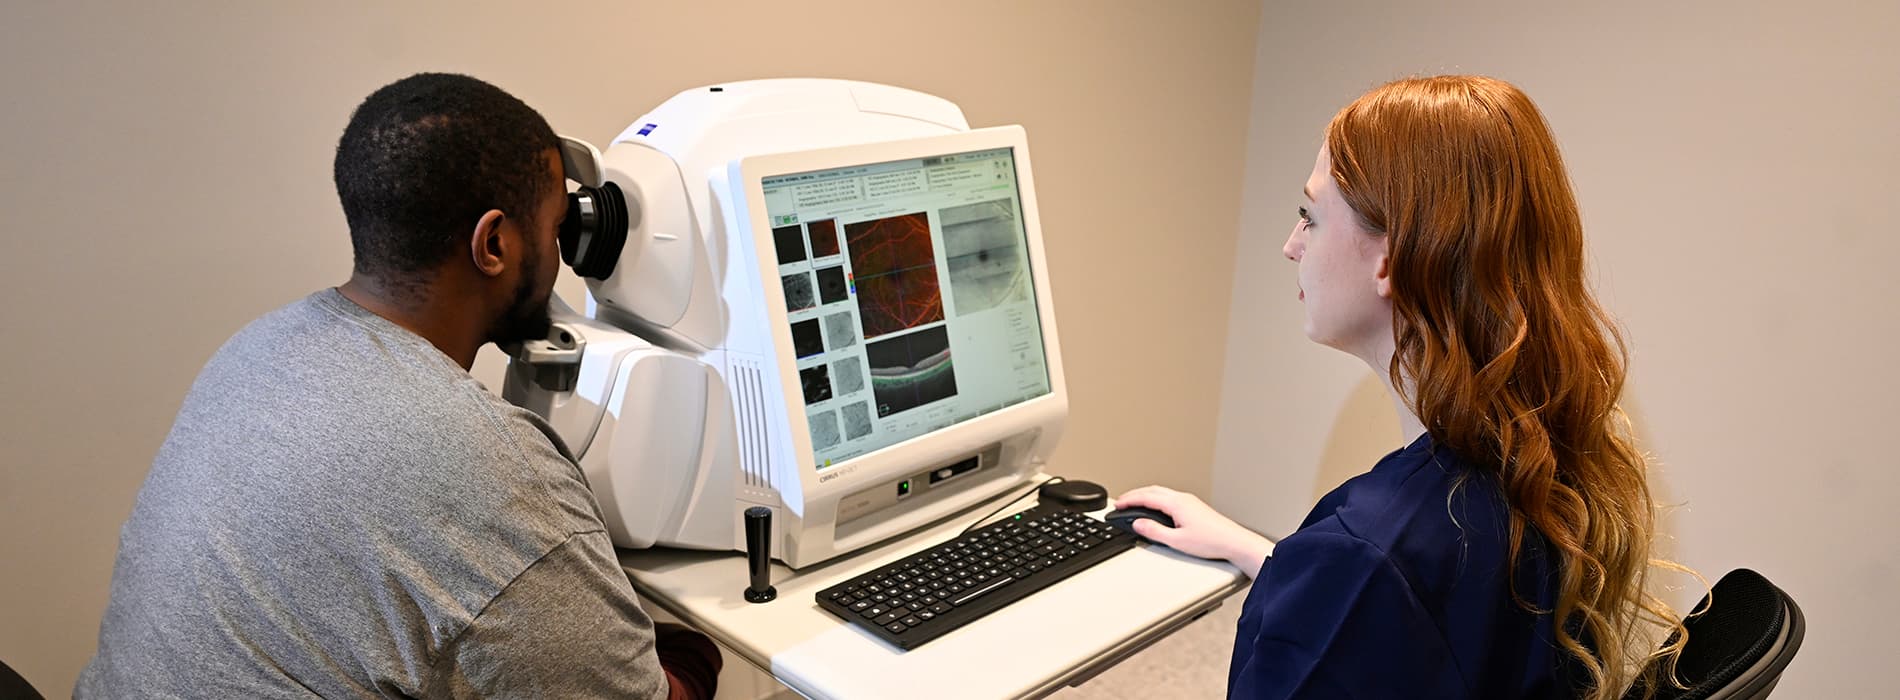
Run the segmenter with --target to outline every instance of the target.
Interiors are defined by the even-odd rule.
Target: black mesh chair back
[[[3,662],[0,662],[0,700],[44,700],[42,695],[38,692],[22,677]]]
[[[1749,569],[1736,569],[1723,576],[1696,609],[1708,609],[1685,620],[1689,640],[1678,661],[1677,675],[1688,687],[1682,690],[1662,681],[1654,697],[1663,700],[1751,700],[1767,697],[1800,646],[1805,633],[1805,620],[1795,602],[1761,575]],[[1642,698],[1645,687],[1640,683],[1626,694],[1624,700]]]

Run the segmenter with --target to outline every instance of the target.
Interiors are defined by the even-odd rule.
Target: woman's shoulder
[[[1470,558],[1473,548],[1502,551],[1508,535],[1509,509],[1494,475],[1425,435],[1411,444],[1388,455],[1366,473],[1349,480],[1321,500],[1301,530],[1330,531],[1363,540],[1396,561],[1418,566],[1449,558]]]

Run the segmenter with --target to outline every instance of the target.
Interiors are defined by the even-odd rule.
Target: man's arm
[[[569,697],[712,698],[720,665],[717,649],[703,635],[681,628],[657,634],[653,622],[640,605],[615,558],[606,533],[575,534],[521,574],[479,614],[474,621],[431,662],[429,697]]]
[[[657,656],[670,684],[669,700],[710,700],[715,694],[718,676],[722,667],[722,657],[714,643],[703,634],[681,625],[659,622],[655,627]]]

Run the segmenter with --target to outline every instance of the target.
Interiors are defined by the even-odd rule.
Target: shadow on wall
[[[1689,516],[1688,499],[1678,495],[1667,478],[1668,464],[1651,449],[1653,432],[1649,429],[1639,402],[1627,388],[1619,403],[1630,421],[1630,432],[1638,449],[1647,459],[1649,493],[1655,508],[1654,534],[1651,555],[1652,559],[1679,563],[1690,559],[1675,534],[1679,529],[1677,524]],[[1709,572],[1678,572],[1665,567],[1652,567],[1647,587],[1648,592],[1669,604],[1679,614],[1687,613],[1706,594],[1713,581],[1705,578]],[[1716,571],[1713,575],[1718,578],[1724,571]]]
[[[1647,428],[1643,412],[1633,393],[1626,389],[1618,404],[1629,421],[1629,430],[1636,447],[1647,461],[1649,492],[1656,511],[1654,556],[1673,559],[1677,558],[1674,522],[1687,510],[1687,501],[1679,500],[1665,477],[1666,464],[1651,448],[1653,432]]]
[[[1402,447],[1398,416],[1382,382],[1368,371],[1343,400],[1321,453],[1311,498],[1315,502],[1350,478],[1368,472],[1377,461],[1393,450]]]

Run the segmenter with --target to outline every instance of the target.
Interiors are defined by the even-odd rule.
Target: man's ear
[[[490,209],[478,220],[470,239],[471,260],[478,271],[489,277],[499,276],[505,268],[504,255],[508,243],[502,232],[502,225],[506,215],[500,210]]]
[[[1376,262],[1375,281],[1377,287],[1376,291],[1379,297],[1388,300],[1392,298],[1392,281],[1389,254],[1380,253]]]

